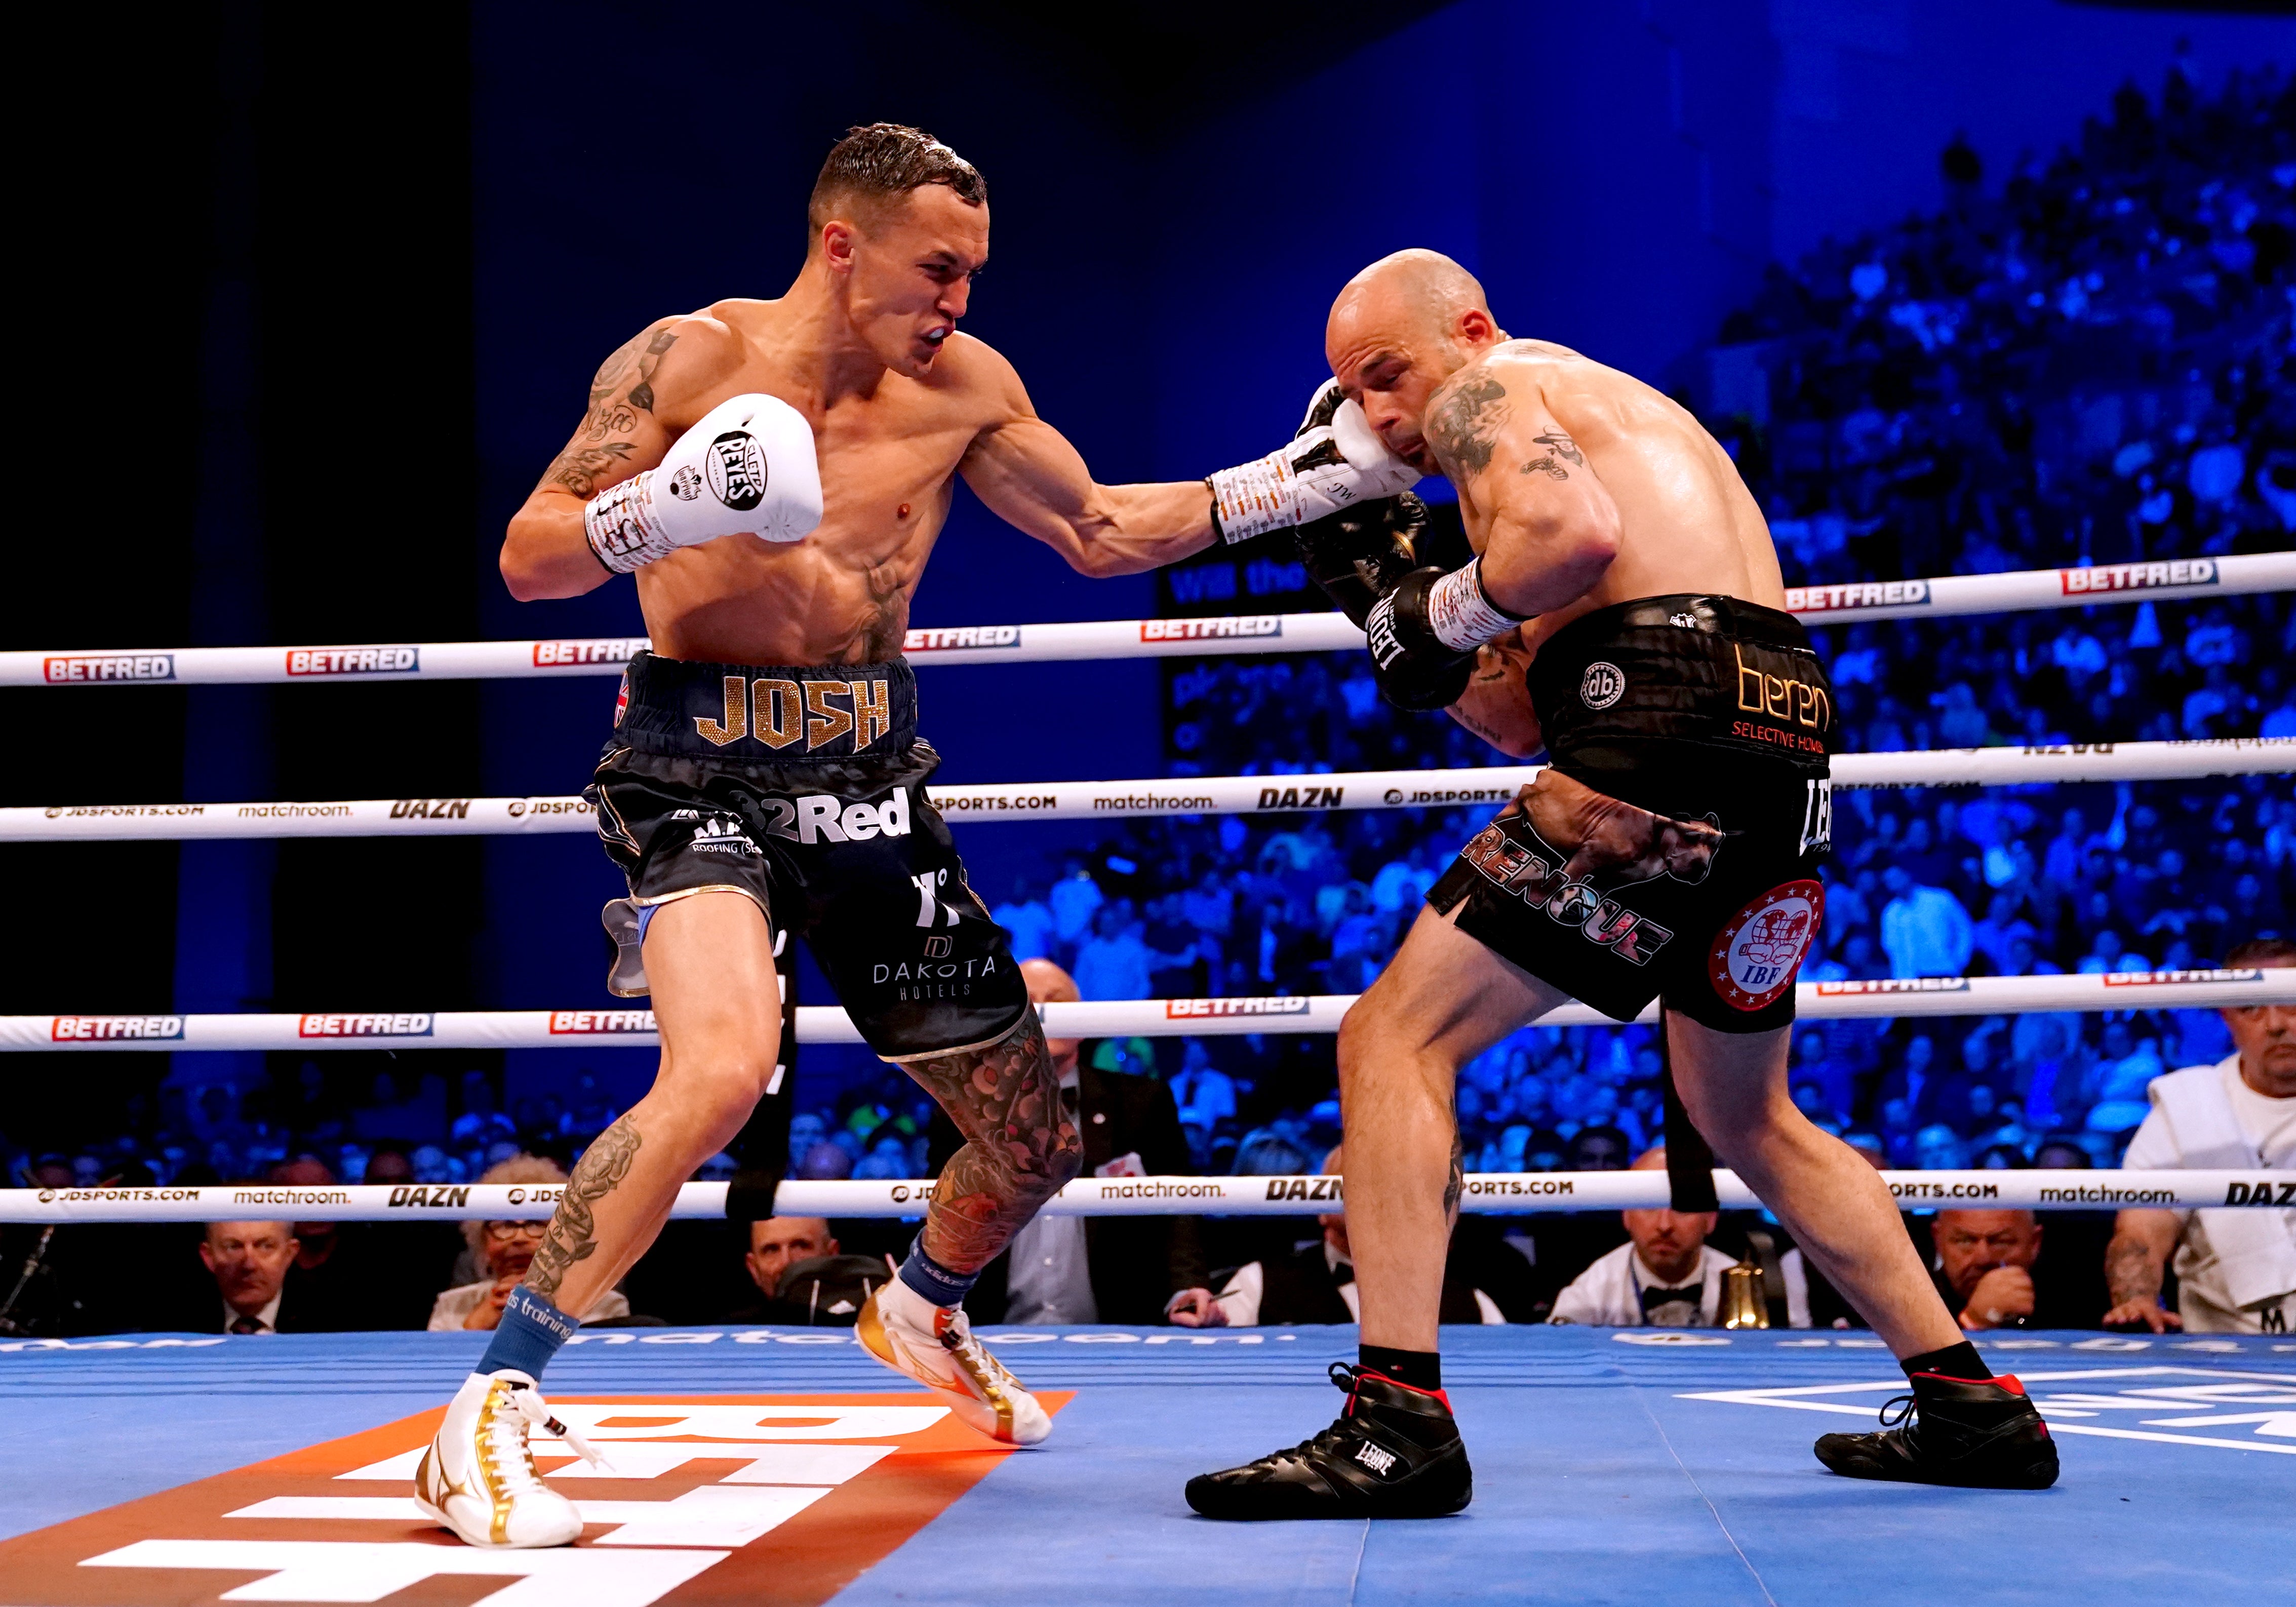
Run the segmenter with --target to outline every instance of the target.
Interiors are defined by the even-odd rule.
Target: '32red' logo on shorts
[[[1815,879],[1787,882],[1761,894],[1742,907],[1724,925],[1710,954],[1709,974],[1718,995],[1734,1008],[1750,1013],[1771,1004],[1793,985],[1795,976],[1823,918],[1824,888]]]

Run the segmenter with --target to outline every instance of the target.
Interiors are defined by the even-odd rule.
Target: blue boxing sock
[[[979,1280],[980,1273],[964,1274],[947,1269],[923,1251],[921,1234],[897,1274],[902,1282],[931,1303],[942,1308],[959,1305]]]
[[[509,1296],[494,1335],[476,1370],[484,1374],[507,1368],[521,1371],[538,1380],[550,1360],[578,1328],[578,1322],[522,1284]]]

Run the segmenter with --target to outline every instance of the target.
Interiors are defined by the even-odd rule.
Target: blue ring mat
[[[1898,1369],[1870,1334],[1496,1327],[1446,1330],[1445,1374],[1474,1460],[1478,1496],[1465,1515],[1442,1521],[1231,1526],[1194,1518],[1179,1496],[1186,1477],[1306,1439],[1336,1412],[1324,1366],[1353,1357],[1352,1327],[1224,1331],[1086,1328],[988,1331],[1006,1361],[1031,1386],[1078,1391],[1044,1449],[1008,1456],[979,1485],[834,1599],[843,1607],[916,1601],[1006,1607],[1017,1600],[1158,1603],[1210,1591],[1224,1606],[1415,1602],[1792,1603],[1879,1601],[2161,1606],[2296,1598],[2296,1337],[2013,1334],[1984,1339],[1988,1361],[2026,1377],[2059,1428],[2064,1477],[2049,1493],[1970,1492],[1859,1483],[1826,1474],[1808,1450],[1816,1433],[1862,1426],[1898,1385]],[[0,1538],[22,1533],[442,1404],[480,1352],[481,1335],[377,1333],[214,1339],[169,1335],[0,1344]],[[908,1387],[856,1348],[849,1331],[708,1330],[594,1332],[561,1355],[545,1382],[562,1394],[890,1391]]]

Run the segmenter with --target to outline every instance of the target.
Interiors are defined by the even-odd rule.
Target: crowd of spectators
[[[1768,271],[1759,295],[1726,320],[1695,401],[1767,510],[1790,586],[2232,554],[2290,547],[2296,517],[2296,85],[2237,74],[2212,98],[2172,74],[2159,98],[2126,87],[2074,146],[1987,191],[1966,146],[1948,149],[1948,206]],[[2213,964],[2237,941],[2286,932],[2296,898],[2296,798],[2276,775],[2219,782],[1838,793],[1825,922],[1804,973],[1808,980],[2190,969]],[[1264,814],[1131,822],[1049,876],[981,890],[1022,958],[1057,963],[1086,999],[1359,992],[1376,974],[1481,811],[1457,808]],[[2284,594],[1833,627],[1815,632],[1836,688],[1841,745],[1849,752],[2296,734],[2296,611]],[[2228,1040],[2213,1012],[2159,1011],[1806,1023],[1793,1044],[1793,1097],[1817,1122],[1893,1167],[2114,1165],[2162,1071],[2221,1059]],[[313,1060],[272,1086],[206,1089],[184,1109],[135,1108],[134,1131],[73,1152],[6,1152],[17,1184],[191,1183],[255,1177],[446,1185],[565,1166],[617,1114],[595,1079],[504,1111],[489,1074],[410,1079],[389,1069],[350,1088]],[[1169,773],[1285,777],[1348,770],[1464,768],[1507,762],[1453,722],[1385,706],[1359,653],[1177,662],[1165,674]],[[1464,1068],[1457,1104],[1471,1171],[1624,1166],[1660,1138],[1660,1059],[1651,1029],[1627,1027],[1522,1030]],[[1204,1172],[1302,1172],[1340,1136],[1329,1040],[1271,1035],[1086,1043],[1081,1067],[1095,1078],[1146,1078],[1168,1094],[1188,1167]],[[800,1177],[920,1177],[937,1158],[931,1103],[890,1070],[796,1117],[789,1162]],[[241,1224],[201,1252],[240,1281],[234,1319],[294,1326],[297,1291],[374,1232]],[[438,1324],[482,1325],[522,1247],[503,1224],[388,1286]],[[1527,1310],[1610,1248],[1559,1229],[1517,1245],[1544,1293],[1480,1297]],[[1260,1266],[1292,1247],[1210,1237],[1203,1272]],[[1233,594],[1177,570],[1167,583],[1177,607],[1223,607]],[[1280,553],[1254,561],[1258,592],[1305,585]],[[753,1266],[732,1293],[773,1299],[741,1244]]]

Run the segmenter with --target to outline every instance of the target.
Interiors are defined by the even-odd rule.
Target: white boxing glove
[[[1238,543],[1274,529],[1296,528],[1363,501],[1390,497],[1414,486],[1423,475],[1388,449],[1370,426],[1358,402],[1342,399],[1337,380],[1320,387],[1311,403],[1307,423],[1292,442],[1261,459],[1215,473],[1208,479],[1216,525],[1225,542]]]
[[[805,416],[776,397],[751,392],[723,401],[676,440],[661,463],[603,492],[585,507],[584,528],[588,545],[604,568],[625,574],[685,547],[733,534],[748,533],[775,544],[800,541],[818,525],[824,510],[814,437]]]

